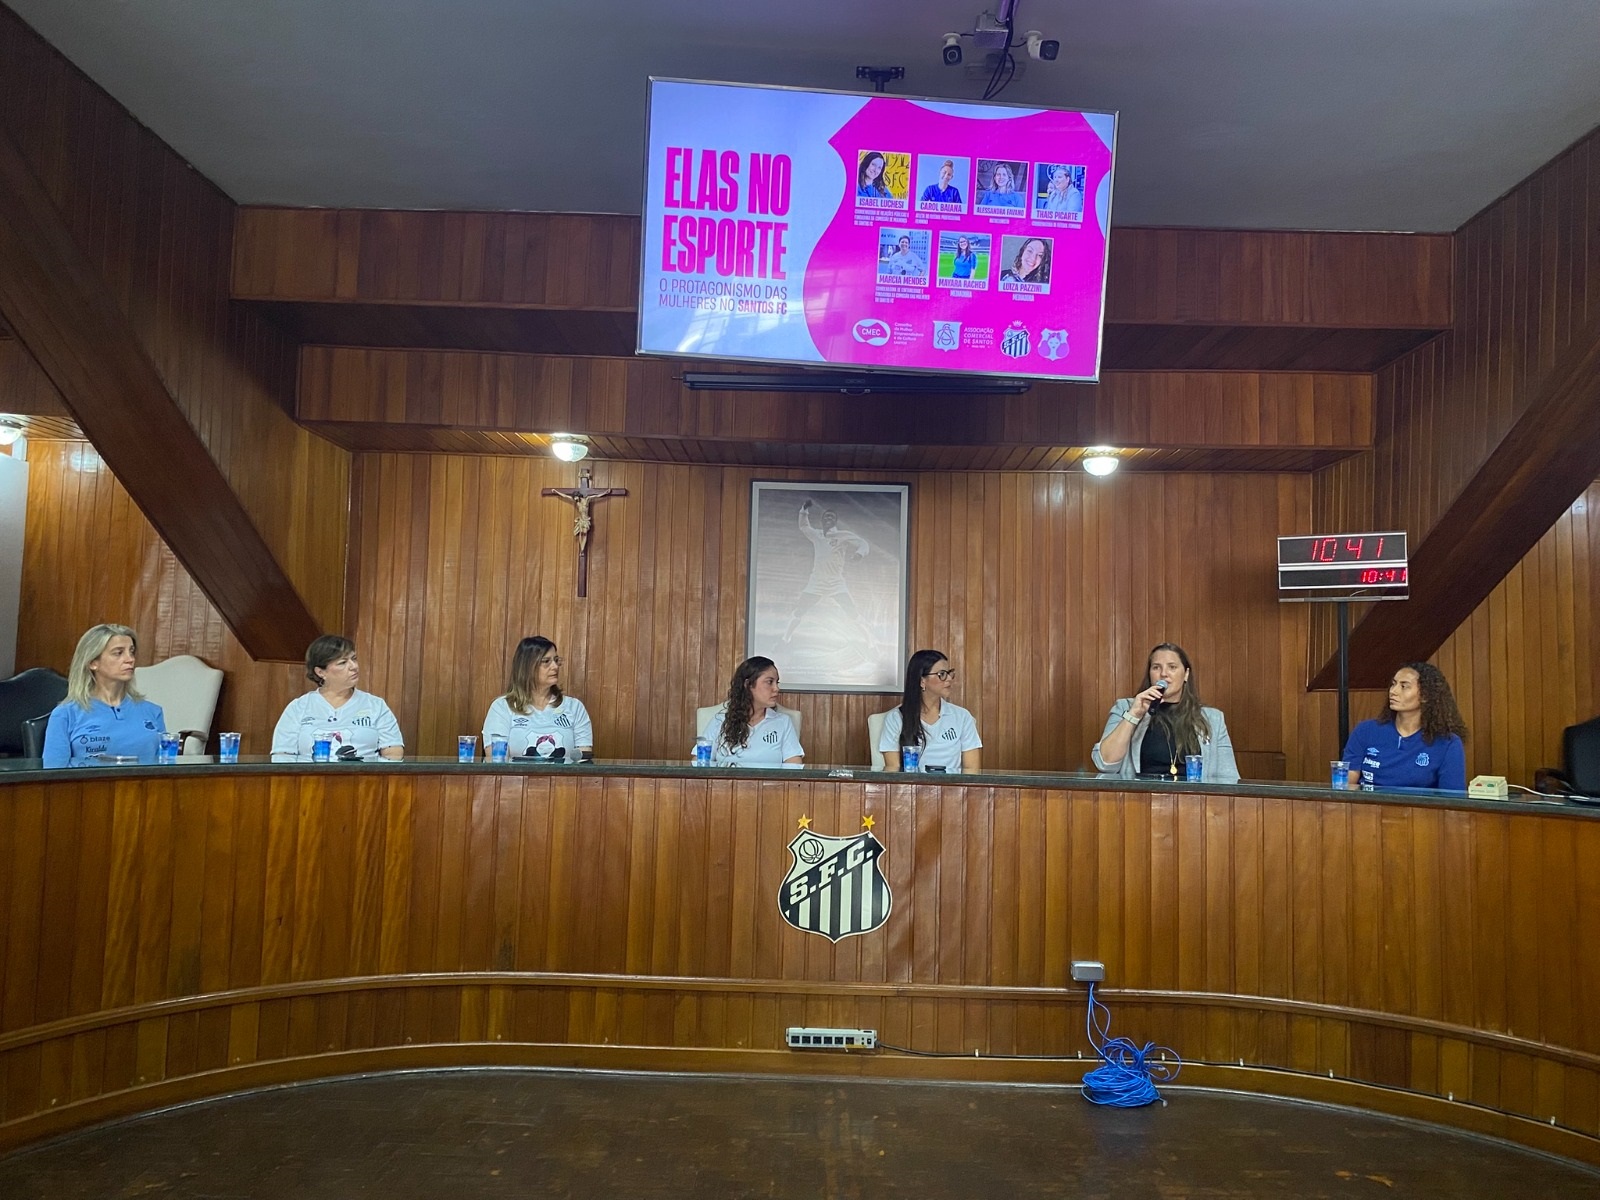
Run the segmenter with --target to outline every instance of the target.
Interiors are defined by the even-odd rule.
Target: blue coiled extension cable
[[[1096,998],[1094,983],[1088,986],[1088,1005],[1086,1029],[1089,1042],[1104,1065],[1087,1072],[1083,1078],[1081,1090],[1085,1098],[1095,1104],[1122,1107],[1141,1107],[1161,1099],[1154,1081],[1169,1082],[1177,1076],[1183,1063],[1173,1050],[1148,1041],[1141,1049],[1125,1038],[1112,1038],[1109,1033],[1110,1010]],[[1164,1057],[1152,1061],[1157,1052]]]

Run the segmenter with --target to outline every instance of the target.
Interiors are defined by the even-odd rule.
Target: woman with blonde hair
[[[67,698],[51,712],[46,730],[42,761],[46,768],[103,764],[131,758],[142,764],[154,764],[165,725],[161,707],[143,698],[132,686],[137,659],[137,634],[127,626],[106,623],[93,626],[80,637],[69,669]]]

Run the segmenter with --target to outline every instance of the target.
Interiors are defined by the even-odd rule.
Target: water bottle
[[[710,767],[713,761],[712,746],[708,738],[701,736],[696,739],[693,756],[693,765],[697,767]]]

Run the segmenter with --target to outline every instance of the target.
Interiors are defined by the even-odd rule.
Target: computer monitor
[[[1584,796],[1600,798],[1600,716],[1586,722],[1566,728],[1563,734],[1563,774],[1576,793]]]

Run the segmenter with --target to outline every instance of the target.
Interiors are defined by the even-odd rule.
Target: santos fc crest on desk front
[[[873,817],[863,818],[863,831],[852,837],[834,837],[811,831],[809,817],[800,817],[801,830],[789,844],[792,864],[779,888],[779,911],[785,921],[801,931],[820,934],[836,942],[845,937],[871,932],[884,924],[892,907],[892,895],[879,863],[885,849],[872,832]]]

